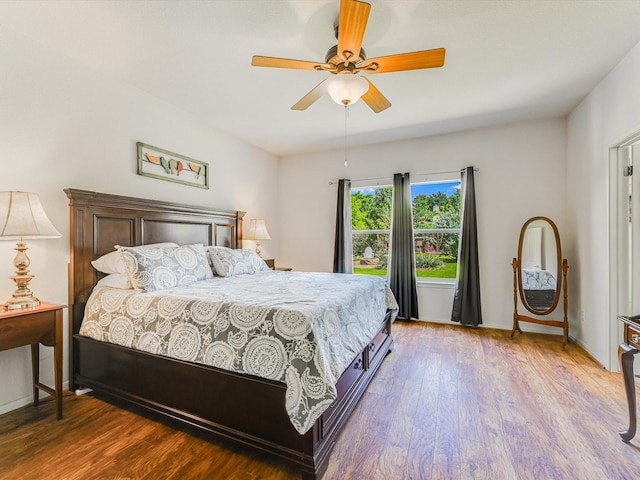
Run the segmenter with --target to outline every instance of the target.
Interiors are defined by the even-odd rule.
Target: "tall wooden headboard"
[[[70,236],[71,246],[69,270],[69,301],[71,316],[70,320],[71,334],[78,333],[83,316],[85,304],[93,288],[101,276],[89,263],[104,254],[114,250],[114,245],[132,246],[171,241],[182,245],[197,243],[238,248],[242,247],[243,216],[246,212],[220,210],[207,207],[186,205],[162,201],[114,195],[74,189],[64,189],[70,201]]]

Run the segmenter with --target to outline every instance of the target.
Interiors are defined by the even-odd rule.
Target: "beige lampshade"
[[[48,218],[37,194],[27,192],[13,191],[2,191],[0,194],[0,240],[11,240],[45,238],[57,238],[62,236]]]
[[[265,221],[261,219],[252,219],[249,224],[249,228],[245,237],[248,240],[264,240],[271,239],[265,224]]]

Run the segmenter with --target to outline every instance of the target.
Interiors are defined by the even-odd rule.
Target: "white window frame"
[[[432,184],[438,184],[456,182],[461,182],[460,178],[452,178],[447,174],[446,176],[440,175],[429,175],[421,176],[424,178],[417,180],[412,178],[411,188],[415,185]],[[423,277],[416,277],[416,283],[425,285],[430,284],[451,285],[455,285],[457,281],[457,278],[445,278]],[[439,228],[429,229],[423,228],[413,229],[414,239],[417,234],[448,233],[457,233],[459,237],[461,232],[461,227],[456,228]],[[416,254],[414,244],[414,255]],[[437,179],[432,177],[438,177]]]
[[[460,182],[460,178],[452,178],[448,176],[444,177],[437,175],[438,179],[427,177],[433,177],[432,175],[424,176],[424,180],[412,181],[411,186],[425,184],[434,184],[443,183]],[[455,285],[457,278],[444,278],[422,277],[416,277],[417,284],[424,284]],[[415,239],[416,234],[447,233],[454,233],[461,234],[461,227],[456,228],[442,228],[426,229],[422,228],[418,229],[413,228],[413,234]],[[353,240],[353,235],[385,234],[391,236],[391,229],[357,230],[351,230]],[[379,183],[375,185],[363,184],[356,185],[352,184],[351,191],[358,190],[384,188],[392,187],[392,185]],[[415,244],[414,246],[414,255],[415,253]]]

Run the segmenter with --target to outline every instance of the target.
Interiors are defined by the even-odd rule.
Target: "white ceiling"
[[[336,43],[333,27],[338,15],[339,0],[89,1],[18,1],[0,0],[0,26],[23,34],[54,50],[128,83],[189,112],[204,122],[279,156],[342,147],[344,143],[344,108],[323,97],[306,111],[293,111],[289,108],[329,74],[323,72],[251,67],[252,54],[323,62],[327,50]],[[456,131],[486,125],[567,114],[640,40],[640,0],[495,0],[371,0],[372,8],[363,44],[369,58],[445,46],[447,51],[444,68],[373,75],[368,76],[394,106],[376,115],[361,101],[349,108],[349,145],[361,145]]]

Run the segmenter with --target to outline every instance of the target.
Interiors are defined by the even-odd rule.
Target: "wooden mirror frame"
[[[513,326],[511,334],[512,339],[516,331],[522,333],[519,323],[521,321],[563,328],[563,349],[568,341],[568,296],[567,279],[568,263],[566,259],[562,259],[562,253],[559,232],[554,222],[547,217],[538,216],[531,218],[525,222],[521,229],[518,245],[518,256],[512,260],[513,276],[513,295],[514,303]],[[556,283],[556,290],[552,304],[547,310],[539,311],[531,307],[527,301],[522,284],[522,252],[525,235],[529,226],[536,221],[544,221],[550,225],[554,233],[556,249],[557,278]],[[561,290],[563,294],[563,320],[555,320],[543,318],[537,318],[526,315],[518,314],[518,297],[527,311],[538,317],[543,317],[552,313],[558,306]]]
[[[517,259],[518,263],[517,274],[518,287],[522,304],[529,312],[535,315],[542,316],[548,315],[554,311],[558,304],[563,283],[563,278],[560,274],[562,267],[562,256],[560,239],[558,230],[554,222],[546,217],[533,217],[526,221],[521,230],[518,244]],[[556,285],[554,296],[550,306],[545,310],[537,310],[531,306],[526,296],[523,286],[522,278],[523,250],[526,235],[529,228],[536,222],[544,222],[552,228],[555,243]]]

